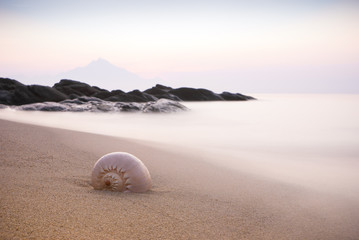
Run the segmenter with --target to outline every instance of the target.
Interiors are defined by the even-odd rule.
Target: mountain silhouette
[[[71,79],[88,83],[88,84],[97,86],[103,88],[112,90],[114,89],[131,90],[140,88],[145,89],[154,85],[160,79],[146,79],[142,78],[135,74],[127,70],[114,65],[106,60],[101,58],[96,60],[83,67],[79,67],[63,73],[57,75],[57,79]]]

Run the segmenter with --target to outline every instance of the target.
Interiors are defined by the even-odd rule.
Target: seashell
[[[104,155],[96,162],[92,171],[91,184],[95,189],[99,190],[103,189],[105,190],[125,192],[144,192],[150,189],[152,185],[151,178],[148,170],[141,160],[132,155],[128,153],[122,152],[115,152]]]

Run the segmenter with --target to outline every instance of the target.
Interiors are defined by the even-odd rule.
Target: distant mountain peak
[[[107,64],[114,65],[111,63],[107,60],[103,58],[99,58],[97,59],[92,61],[90,64]]]
[[[96,60],[93,61],[96,62],[94,61],[100,62],[105,62],[109,63],[110,62],[105,59],[100,57]]]
[[[110,67],[109,66],[118,68],[120,68],[116,66],[105,59],[103,58],[99,58],[97,59],[92,61],[87,65],[86,66],[86,67],[90,66],[91,67],[102,67],[106,66]]]
[[[66,72],[60,74],[60,78],[63,78],[76,80],[89,83],[91,85],[93,85],[108,89],[117,89],[132,90],[137,88],[141,88],[145,89],[155,84],[152,79],[144,79],[137,75],[123,68],[117,66],[102,58],[97,59],[84,66],[76,68]]]

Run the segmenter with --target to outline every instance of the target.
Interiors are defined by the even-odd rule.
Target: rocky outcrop
[[[110,92],[110,91],[96,87],[91,86],[85,83],[80,82],[71,80],[64,79],[55,84],[53,88],[67,95],[71,98],[82,96],[93,96],[104,100],[116,102],[143,102],[156,101],[158,98],[154,96],[147,93],[136,90],[126,93],[121,90],[115,90]]]
[[[166,99],[174,101],[222,101],[226,100],[235,101],[241,101],[254,99],[254,98],[237,93],[233,93],[225,92],[218,94],[206,89],[184,88],[176,88],[176,89],[158,84],[156,86],[142,92],[138,90],[134,90],[127,93],[121,90],[117,90],[109,91],[95,86],[91,86],[85,83],[72,80],[64,79],[57,83],[52,87],[36,85],[25,85],[15,80],[4,78],[0,78],[0,104],[11,105],[19,105],[35,103],[50,102],[59,102],[68,99],[78,99],[82,97],[92,97],[106,101],[113,102],[136,102],[141,103],[157,101],[159,99]]]
[[[64,100],[68,98],[68,96],[51,87],[36,85],[31,85],[27,86],[15,80],[4,78],[0,78],[0,103],[8,105],[19,105],[31,103],[48,101],[57,102]]]
[[[71,99],[62,101],[57,103],[55,102],[47,102],[28,104],[17,106],[12,107],[13,109],[27,111],[44,111],[67,112],[132,112],[155,113],[169,113],[174,112],[185,111],[189,109],[181,104],[177,102],[170,100],[166,99],[162,99],[145,103],[138,103],[134,102],[130,103],[120,102],[114,102],[106,101],[93,97],[80,97],[82,98]]]
[[[146,90],[143,92],[150,94],[159,98],[163,98],[170,99],[176,101],[221,101],[225,100],[234,101],[239,101],[254,100],[255,98],[238,93],[224,92],[220,94],[215,93],[209,90],[200,88],[199,89],[191,88],[179,88],[175,89],[158,84],[156,86]]]

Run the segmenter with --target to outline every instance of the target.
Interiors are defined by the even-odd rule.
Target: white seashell
[[[144,192],[150,189],[152,185],[151,178],[148,170],[141,160],[132,155],[128,153],[122,152],[114,152],[105,155],[96,162],[92,171],[91,184],[94,188],[98,190],[105,189],[113,191],[119,191],[124,192],[128,191],[135,192]]]

